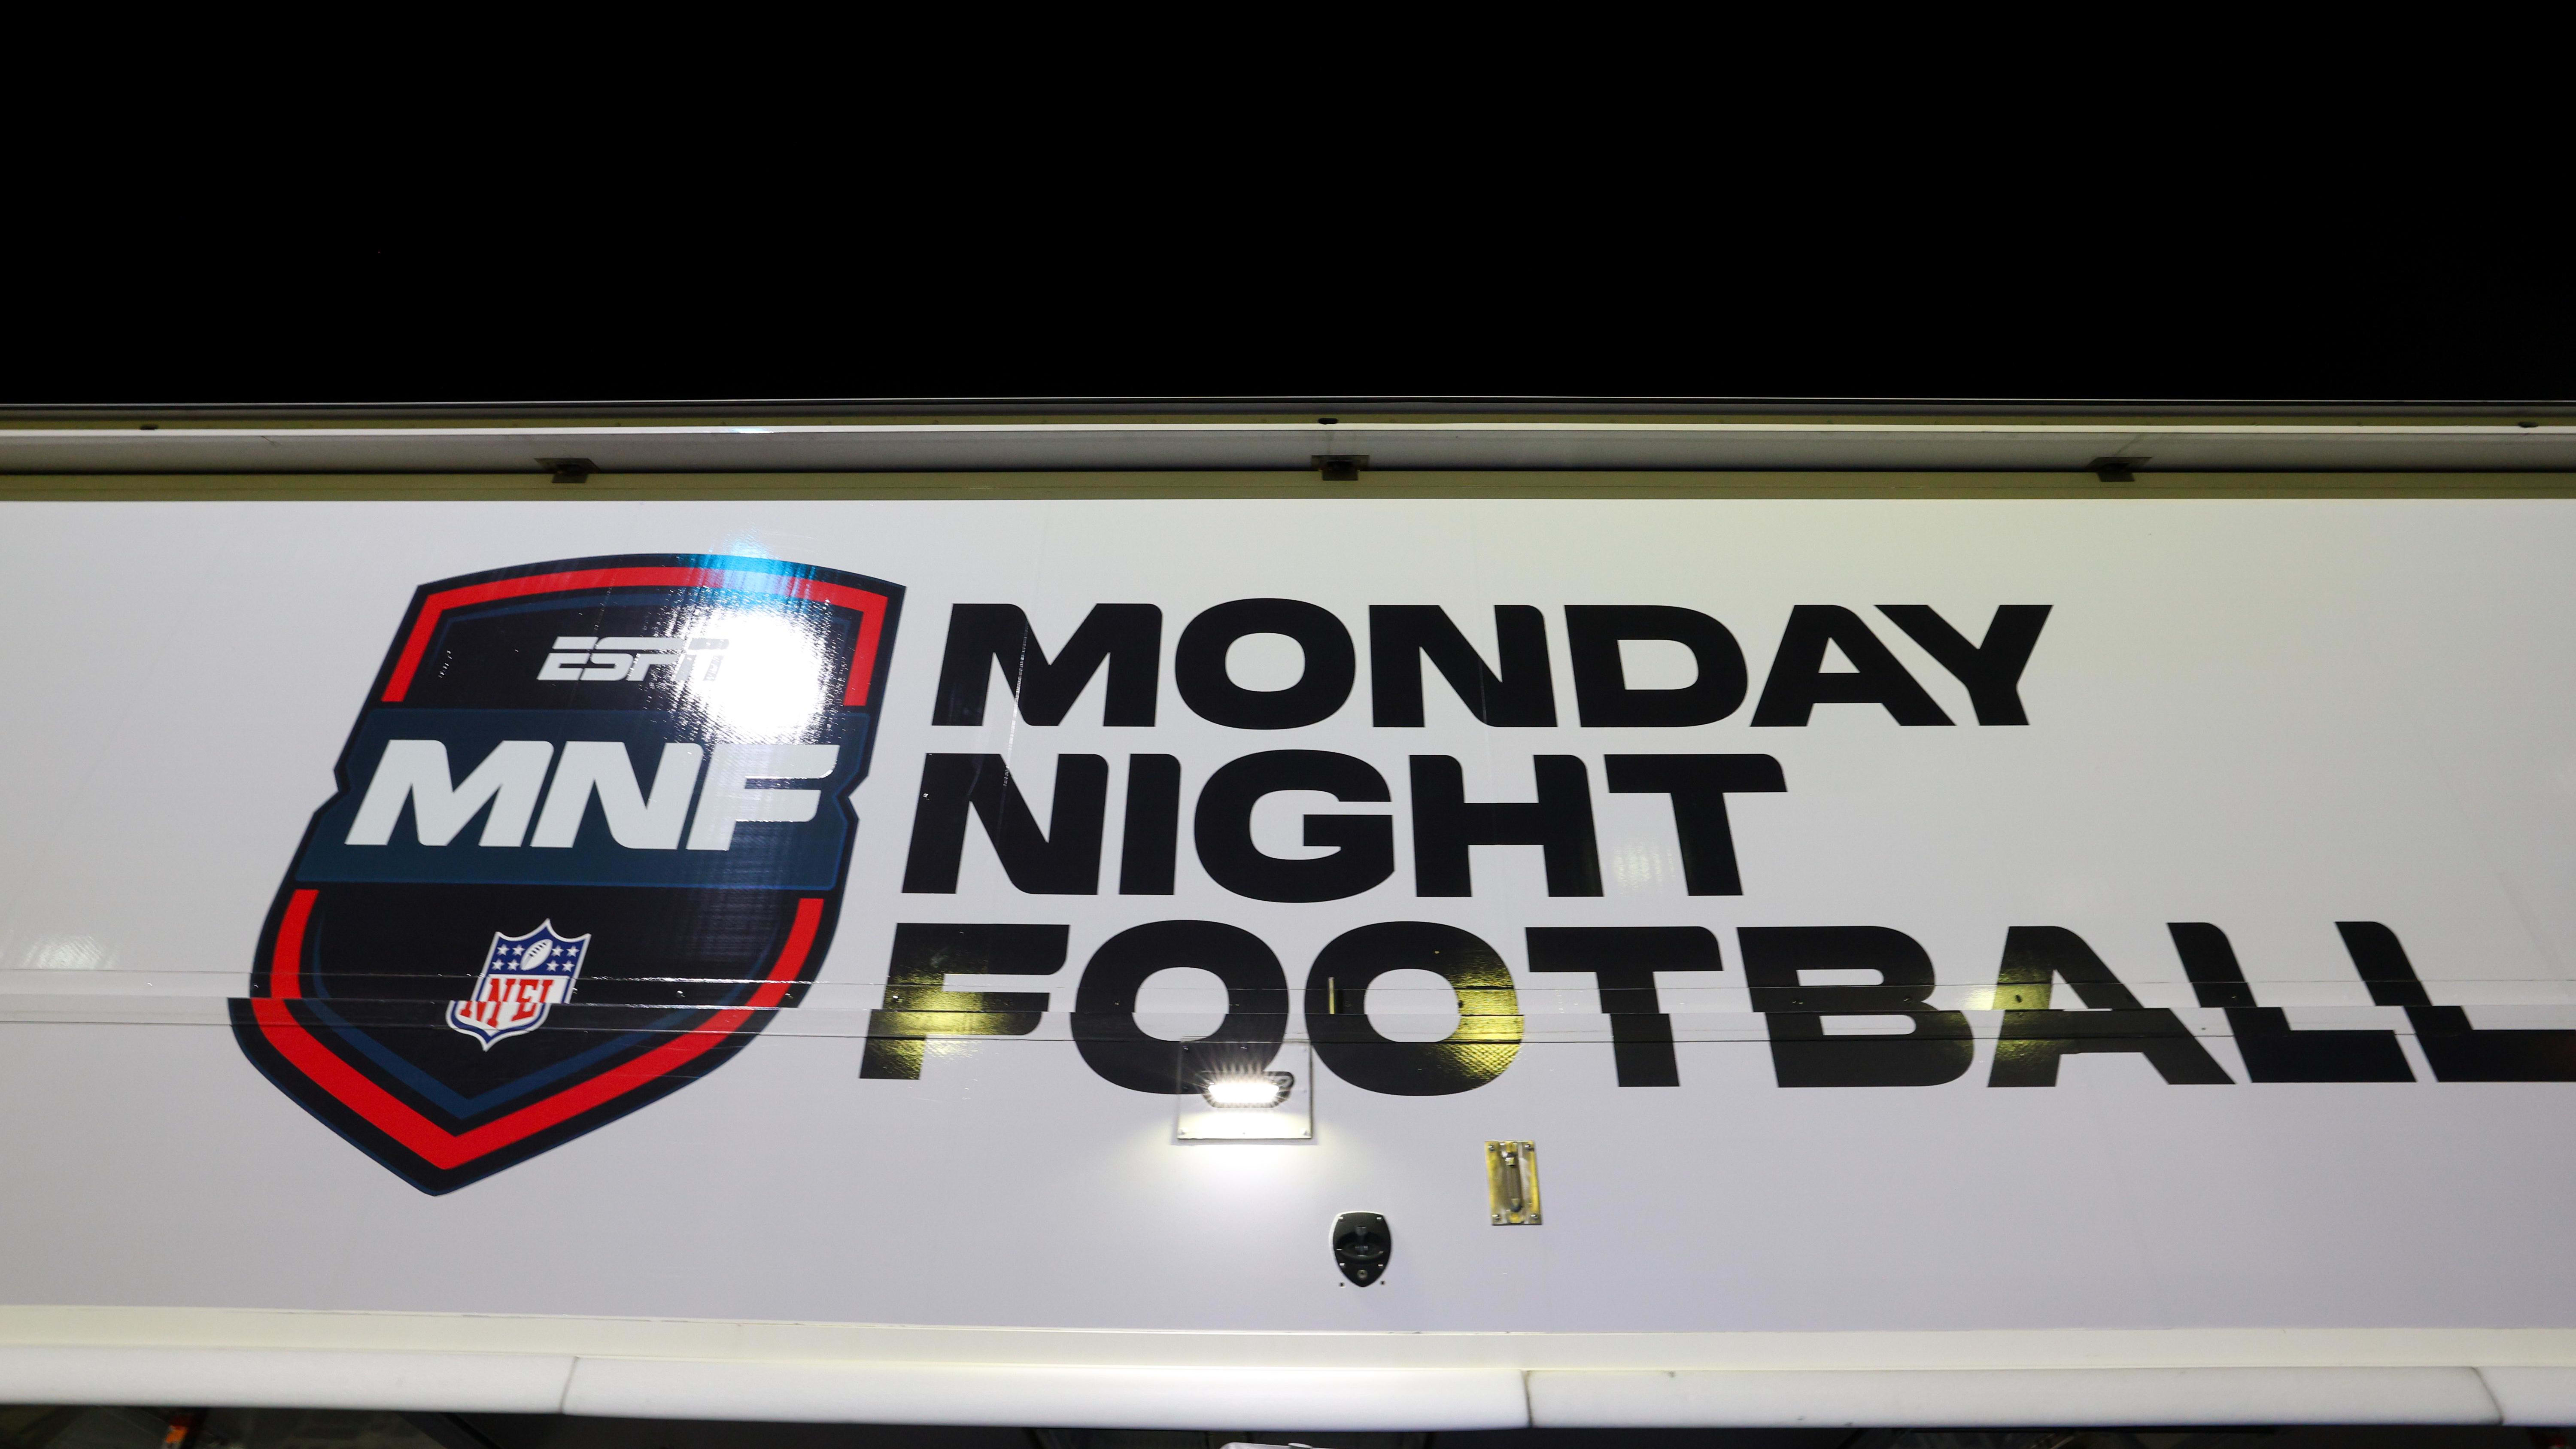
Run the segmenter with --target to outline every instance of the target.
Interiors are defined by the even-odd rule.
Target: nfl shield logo
[[[532,1031],[543,1024],[549,1007],[570,997],[591,937],[566,938],[555,933],[551,919],[525,935],[510,937],[496,932],[471,999],[450,1003],[447,1020],[452,1029],[476,1037],[487,1051],[498,1040]]]
[[[801,999],[831,944],[860,818],[852,796],[866,776],[883,704],[903,590],[884,580],[761,557],[626,555],[533,562],[425,584],[412,595],[335,768],[336,792],[314,815],[269,909],[245,995],[230,1004],[237,1039],[255,1067],[331,1130],[423,1192],[449,1193],[600,1129],[714,1072]]]

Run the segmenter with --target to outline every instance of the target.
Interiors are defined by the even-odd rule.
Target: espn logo
[[[569,636],[556,639],[536,678],[554,682],[619,679],[634,682],[645,681],[653,667],[666,667],[673,682],[696,678],[702,682],[715,679],[729,641],[714,638]]]

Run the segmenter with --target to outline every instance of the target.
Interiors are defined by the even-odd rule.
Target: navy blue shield
[[[638,1110],[719,1066],[804,992],[831,941],[857,823],[848,797],[867,772],[903,591],[877,579],[757,558],[655,555],[551,561],[440,581],[418,589],[336,768],[337,793],[315,814],[264,925],[247,997],[231,1004],[237,1040],[268,1079],[346,1139],[424,1192],[450,1192]]]

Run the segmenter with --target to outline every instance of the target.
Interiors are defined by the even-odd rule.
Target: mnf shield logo
[[[299,1104],[416,1188],[444,1194],[638,1110],[716,1068],[802,994],[830,944],[857,821],[848,797],[867,772],[903,590],[862,576],[756,558],[654,555],[545,562],[441,581],[418,589],[336,768],[337,792],[314,816],[265,923],[247,999],[231,1003],[236,1035],[253,1064]]]

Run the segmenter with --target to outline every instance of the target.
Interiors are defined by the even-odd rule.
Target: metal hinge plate
[[[1542,1220],[1535,1143],[1528,1141],[1488,1141],[1486,1147],[1491,1225],[1539,1225]]]

